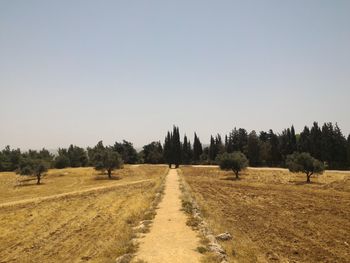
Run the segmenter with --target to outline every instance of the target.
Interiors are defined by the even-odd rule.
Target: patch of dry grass
[[[3,183],[0,189],[5,190],[2,194],[6,201],[17,201],[31,197],[43,197],[55,194],[63,194],[53,198],[19,204],[0,206],[0,257],[2,262],[114,262],[116,257],[125,253],[132,253],[135,249],[134,245],[130,242],[133,235],[132,227],[145,217],[145,215],[159,190],[167,171],[167,167],[142,165],[138,167],[128,167],[115,173],[122,179],[118,180],[95,180],[92,168],[81,168],[57,170],[52,170],[44,180],[45,184],[38,186],[34,185],[6,190]],[[1,182],[12,179],[5,179],[9,174],[0,174]],[[64,194],[71,192],[75,190],[74,194]]]
[[[190,185],[192,194],[200,206],[204,216],[211,228],[216,234],[228,231],[233,235],[233,240],[221,242],[227,252],[230,262],[350,262],[350,256],[350,193],[349,189],[350,181],[350,173],[327,172],[323,175],[312,179],[313,184],[305,184],[306,177],[302,174],[292,174],[285,170],[249,169],[243,172],[240,180],[230,180],[232,173],[221,171],[217,168],[182,167],[185,181]]]
[[[137,166],[125,165],[124,169],[116,170],[113,173],[114,180],[109,180],[106,174],[102,174],[91,167],[58,169],[51,169],[43,176],[41,185],[36,185],[36,179],[32,177],[16,175],[14,172],[0,172],[0,204],[3,203],[21,200],[29,198],[43,197],[70,192],[89,189],[93,187],[106,186],[111,186],[119,184],[123,184],[139,180],[148,179],[153,173],[166,168],[159,166],[155,166],[147,165]]]

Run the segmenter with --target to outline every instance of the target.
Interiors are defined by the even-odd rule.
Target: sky
[[[226,134],[236,126],[258,131],[272,129],[278,133],[293,124],[298,133],[306,125],[311,126],[313,121],[337,123],[347,137],[350,131],[350,1],[331,0],[288,0],[225,1],[190,0],[182,1],[152,0],[102,1],[0,0],[0,148],[10,145],[15,148],[31,149],[67,147],[71,143],[80,146],[92,146],[102,139],[106,145],[126,139],[138,147],[155,140],[163,140],[166,133],[174,124],[193,141],[193,132],[197,132],[202,142],[207,143],[211,134]]]

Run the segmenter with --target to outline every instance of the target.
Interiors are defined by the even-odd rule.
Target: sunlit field
[[[304,174],[294,174],[282,169],[248,169],[241,173],[241,180],[234,180],[234,175],[230,172],[221,171],[217,168],[199,167],[181,167],[183,177],[190,187],[193,195],[202,209],[205,218],[214,232],[219,233],[227,231],[233,235],[233,239],[222,243],[228,254],[230,262],[350,262],[350,174],[346,172],[326,172],[322,175],[311,178],[312,184],[305,184],[306,178]]]
[[[36,181],[24,181],[26,177],[21,177],[12,173],[0,173],[0,194],[1,198],[0,209],[0,262],[114,262],[117,256],[131,252],[135,249],[131,243],[133,225],[143,219],[144,214],[153,200],[167,171],[167,166],[140,165],[142,166],[127,166],[123,169],[114,171],[112,180],[108,180],[105,175],[90,168],[70,168],[59,170],[49,170],[48,174],[42,178],[42,185],[35,185]]]

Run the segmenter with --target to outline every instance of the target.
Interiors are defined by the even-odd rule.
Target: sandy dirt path
[[[184,263],[199,262],[201,256],[195,249],[200,246],[199,239],[194,231],[190,227],[186,225],[187,217],[183,211],[181,211],[181,202],[180,198],[181,192],[179,188],[179,179],[177,170],[171,169],[167,175],[165,193],[160,205],[149,233],[148,232],[144,238],[139,239],[140,243],[139,249],[133,261],[143,260],[150,263],[177,263],[175,262]]]

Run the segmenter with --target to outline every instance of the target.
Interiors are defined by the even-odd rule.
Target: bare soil
[[[203,210],[205,218],[216,233],[227,231],[233,234],[233,240],[222,243],[228,253],[231,262],[350,262],[350,173],[328,172],[312,179],[312,184],[305,184],[305,174],[292,174],[284,170],[249,169],[242,173],[241,180],[234,180],[232,173],[221,171],[217,168],[199,167],[183,167],[182,171],[185,179],[190,186],[195,198]]]

